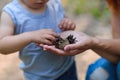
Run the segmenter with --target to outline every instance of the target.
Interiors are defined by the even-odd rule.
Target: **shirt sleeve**
[[[16,19],[13,11],[11,10],[15,8],[13,7],[11,7],[10,4],[6,5],[2,10],[2,11],[7,13],[11,18],[15,26],[17,25]]]
[[[64,11],[61,0],[50,0],[51,4],[52,4],[56,11],[57,12],[61,14],[64,14]]]

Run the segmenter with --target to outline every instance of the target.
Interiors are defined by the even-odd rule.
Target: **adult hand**
[[[51,52],[57,55],[68,56],[73,56],[79,53],[85,51],[83,50],[77,50],[79,49],[71,50],[67,51],[56,48],[54,47],[56,46],[51,46],[40,44],[41,48],[42,46],[44,50]]]
[[[91,37],[86,34],[81,32],[77,32],[77,34],[80,36],[76,36],[79,38],[77,38],[77,42],[74,44],[66,45],[64,48],[65,51],[68,51],[77,49],[81,51],[82,50],[86,50],[91,49],[95,47],[95,42],[98,40],[95,38]]]
[[[62,35],[60,36],[65,37],[71,34],[75,36],[73,37],[76,37],[77,42],[74,44],[70,44],[65,46],[64,49],[65,50],[58,49],[53,46],[51,46],[40,44],[41,47],[43,47],[43,49],[51,52],[55,54],[66,56],[70,56],[78,54],[89,49],[93,47],[93,38],[81,32],[73,31],[66,31],[60,34]]]

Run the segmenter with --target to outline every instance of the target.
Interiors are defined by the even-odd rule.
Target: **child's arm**
[[[13,35],[14,33],[15,28],[13,22],[11,18],[7,13],[3,12],[1,16],[1,20],[0,33],[0,53],[5,54],[9,54],[20,50],[30,43],[33,42],[47,44],[51,44],[52,42],[50,41],[54,41],[56,36],[57,36],[56,33],[55,33],[51,30],[49,29],[45,30],[41,30],[29,32],[27,32],[17,35]],[[44,35],[41,35],[42,34]]]
[[[21,49],[29,43],[31,42],[31,40],[28,34],[26,33],[25,33],[21,35],[13,36],[15,28],[13,23],[10,17],[7,13],[3,12],[1,16],[1,20],[0,33],[0,53],[6,54],[10,53],[15,52]]]

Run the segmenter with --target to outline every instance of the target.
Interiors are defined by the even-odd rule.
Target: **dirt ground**
[[[100,38],[111,38],[111,29],[109,24],[103,23],[99,21],[98,21],[94,18],[91,16],[87,14],[83,15],[81,15],[73,18],[72,16],[72,18],[76,24],[77,26],[76,30],[78,31],[82,31],[92,36],[94,36]],[[13,53],[15,54],[8,55],[4,55],[0,54],[0,80],[24,80],[22,72],[18,67],[18,65],[20,62],[20,60],[18,58],[18,53]],[[85,75],[88,65],[92,63],[99,58],[101,57],[99,56],[92,51],[91,50],[87,50],[89,51],[86,51],[80,54],[76,55],[75,59],[76,61],[78,76],[79,80],[85,80]],[[3,6],[6,2],[5,0],[4,4],[1,4],[0,2],[1,6],[0,4],[0,10],[2,5]]]

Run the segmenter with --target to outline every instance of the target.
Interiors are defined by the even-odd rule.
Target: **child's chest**
[[[31,19],[33,18],[29,19],[29,18],[25,20],[22,22],[20,22],[18,29],[19,27],[19,33],[21,33],[25,32],[38,30],[45,29],[51,29],[56,32],[59,30],[59,26],[58,26],[62,18],[58,18],[50,16],[48,17],[47,18],[45,17],[38,19],[40,18],[37,19]]]

